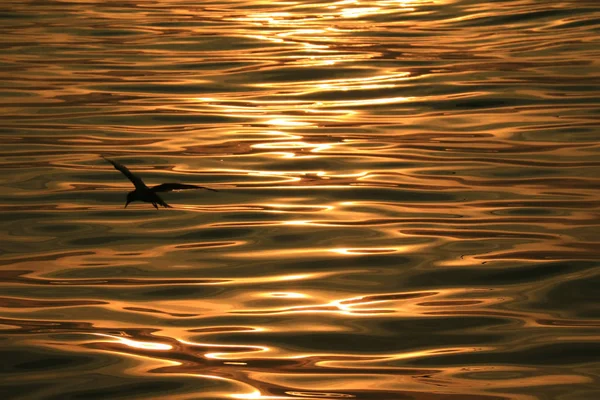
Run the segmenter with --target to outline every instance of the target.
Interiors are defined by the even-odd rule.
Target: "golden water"
[[[594,1],[499,0],[248,1],[216,0],[4,0],[0,6],[1,157],[0,162],[0,339],[3,399],[240,399],[591,400],[600,398],[600,275],[600,151],[600,4]],[[174,207],[157,211],[147,203],[134,203],[124,210],[126,193],[134,187],[100,155],[121,161],[150,184],[181,182],[207,186],[220,190],[165,193],[163,198]]]

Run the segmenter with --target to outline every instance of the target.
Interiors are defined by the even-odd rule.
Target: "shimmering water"
[[[600,5],[597,1],[497,0],[250,1],[214,0],[3,0],[0,6],[1,157],[0,330],[3,399],[306,399],[524,400],[543,399],[591,400],[600,398],[600,249]],[[135,203],[123,209],[131,183],[100,156],[120,161],[151,184],[178,182],[208,186],[220,190],[164,193],[173,208],[156,210],[148,203]]]

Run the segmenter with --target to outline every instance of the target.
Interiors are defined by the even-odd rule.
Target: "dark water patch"
[[[488,266],[483,266],[475,268],[467,267],[457,267],[448,269],[436,270],[435,269],[420,271],[408,278],[407,284],[411,287],[460,287],[461,284],[498,286],[540,281],[580,271],[584,271],[595,267],[595,262],[580,260],[575,262],[565,261],[559,261],[539,263],[513,263],[513,266],[496,268]]]
[[[48,253],[50,254],[32,256],[28,255],[23,256],[16,258],[7,259],[0,261],[1,265],[9,265],[18,263],[33,262],[39,262],[50,261],[62,258],[69,257],[75,257],[91,255],[96,253],[92,251],[67,251],[69,252]],[[12,276],[12,270],[6,270],[1,272],[2,275]],[[31,271],[23,271],[26,272],[33,272]]]
[[[598,319],[600,315],[600,308],[597,301],[597,288],[600,283],[600,274],[592,274],[579,278],[574,278],[558,282],[554,285],[541,296],[532,302],[531,306],[538,310],[547,309],[558,311],[563,315],[567,314],[582,319]]]
[[[600,345],[591,341],[567,341],[562,343],[542,344],[520,348],[506,348],[501,351],[485,351],[455,355],[435,355],[430,357],[410,360],[407,364],[417,366],[439,366],[451,364],[458,358],[464,362],[474,365],[492,364],[493,365],[540,365],[542,366],[550,364],[558,366],[574,366],[595,363],[595,361],[600,355]]]
[[[84,246],[88,247],[91,246],[95,246],[118,242],[119,243],[123,243],[131,240],[131,236],[113,236],[111,237],[92,237],[75,239],[71,241],[71,244],[75,246]]]
[[[252,236],[254,232],[253,230],[245,228],[218,228],[207,229],[190,232],[176,236],[181,241],[197,241],[201,239],[217,240],[222,239],[242,238]]]
[[[63,369],[69,369],[80,368],[91,363],[95,363],[94,357],[90,356],[75,355],[69,354],[50,354],[39,352],[34,352],[28,349],[23,349],[19,350],[7,350],[0,353],[6,361],[4,374],[34,373],[40,371],[53,371]]]
[[[44,300],[37,300],[17,298],[0,297],[0,307],[7,308],[38,308],[63,307],[94,305],[107,304],[109,302],[93,300],[70,300],[64,301],[56,300],[52,301]]]
[[[117,398],[139,398],[147,394],[162,393],[167,394],[182,388],[182,384],[166,381],[161,382],[144,382],[116,385],[109,387],[97,388],[86,390],[76,391],[72,393],[64,394],[70,399],[94,399]],[[62,399],[62,396],[54,396],[49,399]]]
[[[284,348],[316,352],[331,352],[345,354],[350,348],[362,354],[393,353],[411,349],[432,346],[459,346],[471,343],[493,343],[502,338],[502,333],[486,332],[486,328],[503,324],[498,319],[477,317],[467,318],[460,317],[456,318],[426,318],[418,320],[410,319],[403,321],[380,321],[376,324],[387,333],[383,335],[352,333],[331,333],[317,332],[276,334],[272,333],[258,333],[246,339],[247,344],[259,344],[260,340],[275,343]],[[222,335],[218,340],[220,344],[235,343],[239,334],[231,333]],[[448,332],[460,332],[454,335]]]

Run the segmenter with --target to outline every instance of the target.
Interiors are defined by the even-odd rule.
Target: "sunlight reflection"
[[[342,10],[341,15],[342,17],[347,18],[356,18],[367,15],[371,14],[375,14],[382,9],[378,7],[364,7],[362,8],[347,8]]]
[[[286,281],[301,280],[309,279],[313,274],[291,274],[293,275],[288,275],[280,276],[278,280],[282,281]]]
[[[293,220],[291,221],[283,221],[283,225],[296,225],[300,226],[307,225],[312,225],[312,221],[310,220]]]
[[[220,359],[233,360],[246,358],[249,354],[253,354],[259,352],[268,352],[272,349],[266,346],[244,345],[243,347],[245,351],[240,351],[240,345],[237,344],[233,345],[224,344],[206,343],[196,343],[181,339],[176,339],[181,343],[195,347],[207,348],[215,347],[222,349],[231,348],[235,353],[227,352],[219,352],[205,353],[204,356],[209,359]]]
[[[228,284],[230,283],[235,285],[242,284],[260,283],[275,282],[285,282],[307,280],[329,277],[335,274],[332,272],[321,272],[319,273],[289,274],[287,275],[262,276],[256,277],[248,277],[236,279],[231,279],[231,281],[223,284]]]
[[[332,252],[344,255],[363,254],[375,254],[394,253],[402,251],[399,247],[395,247],[393,248],[353,248],[349,248],[331,249]],[[404,251],[408,251],[407,249],[402,250]],[[407,246],[410,247],[412,246]]]
[[[284,43],[285,41],[286,40],[276,37],[261,35],[246,35],[246,37],[266,41],[277,43]]]
[[[324,367],[337,368],[369,368],[372,364],[372,368],[380,369],[382,364],[395,361],[416,359],[417,358],[425,358],[442,354],[463,354],[488,351],[493,351],[496,347],[488,346],[481,346],[477,347],[445,347],[421,350],[417,351],[409,351],[401,353],[383,355],[375,357],[364,356],[362,360],[359,356],[349,360],[334,360],[318,361],[317,365]],[[390,367],[392,370],[396,367]]]
[[[337,254],[344,255],[366,255],[377,254],[400,253],[405,253],[414,252],[429,246],[426,244],[413,244],[411,245],[406,245],[390,247],[351,248],[338,248],[330,249],[329,251]]]
[[[120,343],[133,348],[148,350],[160,350],[165,351],[173,349],[173,346],[167,344],[154,342],[146,342],[138,341],[122,337],[107,334],[97,333],[92,333],[97,336],[107,337],[115,340],[109,342]]]
[[[264,205],[272,209],[265,210],[265,212],[274,213],[287,213],[289,212],[294,213],[299,211],[302,212],[320,212],[331,211],[335,209],[335,206],[325,206],[299,205],[287,204],[289,205],[281,204],[268,204],[270,203]],[[283,221],[283,224],[290,225],[301,225],[305,223],[311,221],[294,220],[292,221]]]
[[[275,142],[271,143],[260,143],[251,145],[252,148],[265,149],[267,150],[272,149],[296,149],[303,150],[305,149],[312,153],[321,152],[332,148],[337,145],[344,144],[342,143],[318,143],[294,142]],[[285,153],[278,152],[281,154],[285,154],[285,157],[289,158],[298,156],[297,154],[289,152],[283,152]],[[305,157],[308,155],[304,155],[300,157]]]
[[[316,34],[322,34],[326,32],[328,30],[324,29],[294,29],[296,30],[292,30],[285,32],[278,33],[277,36],[284,37],[286,37],[292,35]]]
[[[374,89],[395,87],[397,81],[404,81],[410,78],[411,74],[408,72],[395,72],[390,74],[386,74],[364,77],[337,79],[286,82],[264,83],[258,83],[253,86],[269,88],[272,87],[292,87],[305,88],[305,93],[313,93],[320,90],[342,90],[344,91],[354,89]],[[308,88],[315,87],[312,91]]]
[[[274,118],[276,119],[272,119],[265,121],[265,124],[278,126],[295,127],[306,126],[310,126],[314,125],[313,123],[283,118]]]
[[[322,253],[333,253],[342,256],[354,256],[369,255],[416,252],[429,247],[428,243],[422,244],[413,244],[389,247],[355,248],[297,248],[270,250],[262,250],[243,252],[233,252],[229,253],[229,257],[236,258],[248,258],[259,257],[263,258],[280,257],[313,257],[317,254]],[[312,225],[319,226],[322,224],[308,220],[299,222],[295,220],[291,222],[284,222],[278,223],[284,225]]]
[[[460,293],[465,294],[463,290],[447,289],[432,291],[416,291],[368,294],[356,297],[333,299],[325,297],[323,302],[319,302],[319,296],[295,293],[289,298],[314,299],[315,303],[308,305],[295,305],[279,307],[235,310],[230,312],[234,314],[268,315],[279,314],[314,314],[318,313],[347,315],[362,317],[377,317],[383,314],[393,314],[424,318],[436,318],[440,315],[449,315],[443,311],[428,311],[433,307],[440,309],[458,304],[464,307],[481,306],[482,301],[476,300],[469,301],[461,300],[455,301],[443,300]],[[432,349],[430,354],[447,353],[456,349]],[[454,315],[472,315],[475,311],[464,310]],[[271,297],[274,293],[263,293],[261,297]],[[318,328],[306,328],[324,330],[323,325]],[[455,351],[461,352],[465,350],[461,348]]]
[[[264,293],[263,296],[268,297],[286,298],[293,299],[305,298],[309,298],[310,296],[301,293],[289,292],[271,292],[269,293]]]
[[[234,394],[228,395],[231,397],[235,399],[246,400],[287,400],[291,399],[290,397],[286,396],[266,396],[262,395],[260,391],[257,390],[253,392],[248,394]]]

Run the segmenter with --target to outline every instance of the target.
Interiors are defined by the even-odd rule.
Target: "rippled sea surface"
[[[0,341],[2,399],[238,399],[591,400],[600,398],[600,5],[597,1],[499,0],[248,1],[218,0],[3,0],[0,6],[0,130]],[[152,185],[170,181],[207,186],[219,191],[191,190],[160,194],[173,208],[155,210],[151,204],[135,202],[123,209],[131,183],[100,156],[119,161]]]

